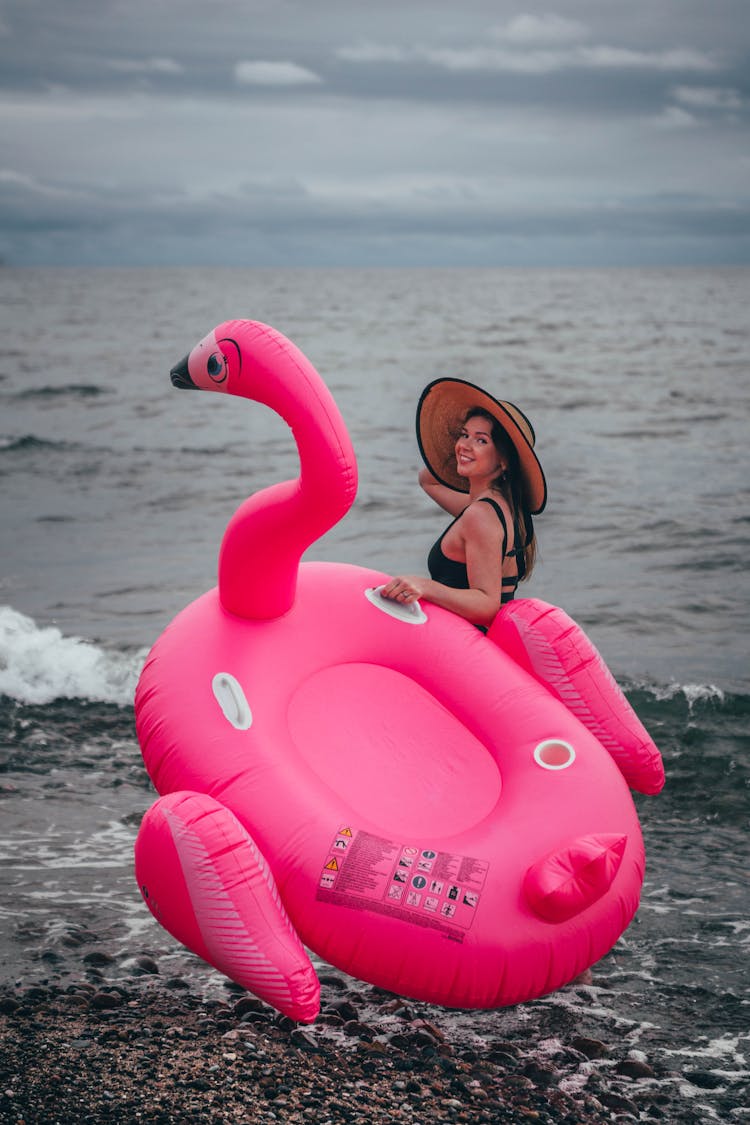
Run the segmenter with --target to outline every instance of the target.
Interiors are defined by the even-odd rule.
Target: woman
[[[417,434],[420,451],[427,467],[418,474],[421,487],[455,519],[431,549],[428,559],[429,578],[400,575],[383,587],[382,596],[406,605],[422,598],[441,606],[484,628],[490,625],[501,605],[513,598],[518,582],[531,575],[537,546],[531,515],[542,511],[546,503],[546,480],[534,450],[535,434],[530,422],[514,404],[496,399],[471,383],[457,379],[439,379],[430,384],[421,396],[417,412]]]

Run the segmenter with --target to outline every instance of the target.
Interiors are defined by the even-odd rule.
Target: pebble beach
[[[712,1074],[665,1072],[614,1034],[607,1042],[588,1034],[560,1008],[550,1009],[543,1041],[530,1044],[527,1037],[456,1039],[441,1009],[410,1002],[332,972],[322,978],[322,1012],[314,1026],[297,1025],[228,982],[224,997],[204,998],[183,978],[162,979],[157,961],[145,954],[135,960],[130,981],[108,981],[111,958],[94,951],[83,956],[84,971],[75,979],[47,978],[35,984],[4,985],[0,991],[0,1121],[20,1125],[115,1122],[298,1123],[365,1125],[449,1123],[481,1124],[530,1122],[581,1125],[609,1122],[658,1121],[700,1125],[703,1111],[675,1103],[673,1093],[680,1080],[698,1087],[714,1081]],[[573,986],[595,1006],[598,986],[587,981]],[[726,1110],[737,1105],[738,1090],[725,1090]]]

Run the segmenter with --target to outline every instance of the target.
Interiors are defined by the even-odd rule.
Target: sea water
[[[146,946],[198,987],[221,989],[220,978],[160,932],[143,906],[132,876],[132,847],[140,817],[154,798],[132,728],[132,692],[147,649],[178,610],[215,583],[217,549],[228,518],[247,494],[298,472],[295,447],[285,423],[256,403],[173,390],[168,371],[210,329],[227,318],[247,317],[268,322],[295,341],[321,372],[339,404],[357,451],[361,486],[351,513],[307,555],[375,567],[391,573],[424,572],[426,552],[447,521],[418,490],[414,411],[421,387],[441,374],[469,379],[516,403],[532,418],[549,488],[548,508],[536,521],[541,561],[523,592],[561,605],[588,631],[663,753],[668,781],[660,797],[636,797],[647,850],[647,870],[638,917],[586,985],[507,1011],[446,1015],[458,1035],[490,1037],[520,1023],[541,1049],[571,1026],[583,1034],[620,1037],[673,1076],[671,1092],[705,1120],[740,1120],[748,1067],[750,903],[748,888],[749,520],[750,270],[151,270],[1,269],[0,274],[0,714],[0,974],[10,982],[72,971],[70,958],[90,943],[103,943],[123,962]]]

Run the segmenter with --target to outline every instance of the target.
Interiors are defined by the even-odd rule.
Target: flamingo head
[[[236,340],[220,331],[225,325],[211,332],[179,363],[172,368],[170,374],[173,385],[178,388],[213,390],[231,394],[240,376],[242,367],[242,351]]]

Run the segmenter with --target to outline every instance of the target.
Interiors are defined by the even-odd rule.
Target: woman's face
[[[492,480],[506,468],[505,462],[492,439],[492,423],[480,415],[468,419],[461,428],[455,447],[458,474],[469,480],[487,478],[488,482]]]

